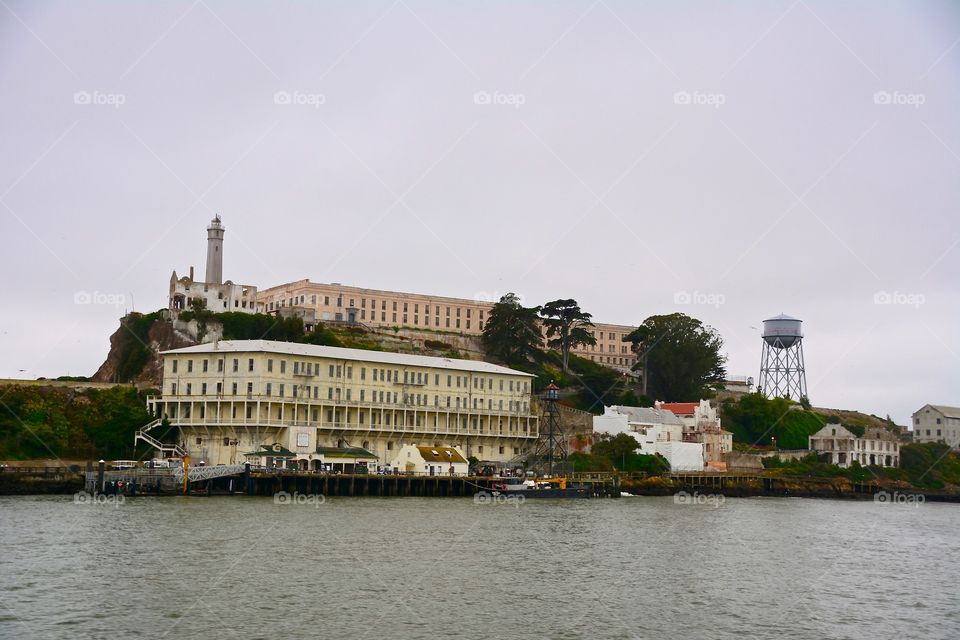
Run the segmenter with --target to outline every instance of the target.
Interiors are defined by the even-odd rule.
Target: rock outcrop
[[[121,320],[121,325],[110,337],[110,349],[106,359],[91,379],[96,382],[132,382],[141,387],[159,387],[162,379],[162,364],[161,351],[191,346],[197,343],[192,337],[175,329],[173,323],[163,318],[149,319],[149,327],[137,327],[135,323],[147,317],[133,318],[129,316]]]

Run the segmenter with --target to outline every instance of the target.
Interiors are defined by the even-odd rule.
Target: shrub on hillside
[[[799,404],[784,398],[766,398],[761,392],[743,395],[739,400],[728,400],[722,404],[722,415],[724,428],[732,432],[736,441],[749,443],[755,445],[767,445],[774,438],[778,447],[784,449],[806,449],[809,443],[808,437],[820,429],[827,423],[827,419],[816,413],[802,409]]]
[[[108,458],[133,457],[133,440],[136,430],[151,420],[143,399],[134,388],[121,386],[104,389],[75,390],[61,387],[14,386],[6,388],[4,397],[5,411],[0,412],[0,458],[15,459],[48,458],[54,457],[67,458]]]

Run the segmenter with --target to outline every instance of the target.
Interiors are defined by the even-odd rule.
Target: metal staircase
[[[162,457],[183,457],[188,454],[183,448],[175,444],[167,444],[150,435],[148,432],[156,427],[161,425],[163,421],[161,419],[157,419],[144,426],[135,433],[135,445],[142,440],[159,451]]]

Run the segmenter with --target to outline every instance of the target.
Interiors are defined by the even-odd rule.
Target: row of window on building
[[[604,356],[590,356],[590,359],[596,362],[610,364],[625,366],[630,366],[636,362],[636,358],[631,358]]]
[[[423,303],[423,325],[456,329],[464,328],[470,331],[473,308]],[[412,314],[414,325],[421,325],[420,303],[400,302],[393,300],[379,299],[379,321],[408,324]],[[309,305],[343,309],[357,309],[357,298],[347,298],[336,296],[309,294]],[[618,351],[616,343],[622,342],[622,333],[601,330],[591,333],[599,342],[595,345],[583,346],[582,350],[602,351],[604,344],[598,344],[608,340],[607,353],[614,353]],[[377,312],[378,298],[359,298],[360,321],[378,322]],[[307,304],[308,296],[303,293],[285,299],[266,303],[266,311],[274,311],[282,307]],[[485,308],[476,309],[479,320],[477,328],[482,331],[485,317]],[[320,314],[323,320],[343,320],[343,314],[337,313],[335,317],[328,312]],[[620,344],[619,353],[624,354],[629,353],[629,345]],[[461,316],[466,320],[465,326],[461,326]],[[445,319],[441,323],[441,315]]]
[[[427,386],[430,382],[430,372],[421,371],[403,370],[402,383],[399,369],[377,368],[373,367],[371,371],[372,382],[385,382],[397,384]],[[482,390],[494,390],[494,377],[445,374],[446,387],[470,388],[472,379],[472,388]],[[295,360],[293,364],[293,375],[302,375],[308,377],[321,376],[321,363]],[[500,392],[520,393],[527,394],[530,390],[529,381],[506,379],[498,379]],[[353,380],[354,367],[351,365],[327,364],[328,378]],[[285,375],[287,371],[287,360],[281,358],[278,362],[280,375]],[[194,359],[186,359],[186,373],[194,373]],[[367,381],[367,367],[359,367],[359,381]],[[209,359],[200,359],[201,371],[205,373],[209,371]],[[444,376],[433,372],[434,386],[440,387]],[[248,372],[255,372],[255,359],[249,358],[246,367]],[[270,358],[267,362],[267,373],[275,373],[274,359]],[[239,372],[240,359],[234,357],[232,365],[232,372]],[[178,373],[179,361],[173,358],[171,368],[173,373]],[[224,359],[217,359],[218,372],[223,372]]]
[[[594,352],[597,351],[603,352],[603,344],[593,344],[595,345],[580,345],[585,350],[589,346],[589,350]],[[612,344],[607,344],[607,353],[617,353],[616,345]],[[624,354],[629,354],[630,350],[627,345],[620,345],[619,353]]]
[[[423,316],[430,316],[432,308],[435,316],[471,318],[474,310],[470,307],[451,306],[425,303],[423,307]],[[311,294],[309,298],[311,306],[318,306],[354,309],[358,308],[356,304],[356,298],[349,298],[349,304],[345,307],[344,303],[345,299],[341,296],[334,297],[326,296],[319,297],[315,294]],[[388,310],[389,301],[389,311],[407,313],[411,311],[415,314],[420,314],[420,303],[399,302],[395,300],[391,301],[380,299],[380,311],[384,312]],[[307,298],[305,294],[300,294],[278,301],[267,302],[267,310],[272,311],[287,306],[305,305]],[[365,310],[369,308],[372,312],[377,310],[377,298],[360,298],[359,310]],[[478,317],[481,323],[484,319],[485,309],[477,309]],[[335,301],[335,305],[331,305],[331,301]]]
[[[514,412],[527,412],[529,408],[529,401],[507,400],[488,398],[433,395],[433,402],[431,406],[429,394],[415,394],[373,390],[359,389],[357,401],[384,404],[401,404],[409,406],[428,406],[460,409],[495,410]],[[275,389],[272,382],[266,382],[264,389],[264,397],[320,400],[322,387],[307,385],[291,385],[291,395],[286,395],[287,389],[285,383],[279,383]],[[336,402],[353,402],[352,389],[341,390],[340,388],[326,387],[326,399]],[[185,396],[193,396],[193,383],[188,382],[181,389],[176,382],[170,384],[171,395],[177,396],[179,390],[183,389]],[[254,382],[247,382],[246,391],[247,396],[252,396],[254,392]],[[200,396],[208,395],[208,383],[200,383]],[[223,382],[216,382],[215,387],[217,396],[223,395]],[[231,385],[231,395],[238,395],[239,384],[234,381]]]
[[[369,427],[425,427],[429,425],[435,430],[457,430],[496,434],[529,433],[529,427],[526,421],[510,419],[505,424],[502,418],[479,416],[460,416],[459,420],[448,415],[441,425],[440,413],[435,413],[430,416],[423,413],[395,413],[391,411],[369,411]],[[339,426],[346,427],[367,425],[368,412],[360,409],[356,414],[356,423],[348,423],[345,415],[338,409],[326,409],[326,422],[319,426]],[[190,403],[182,405],[169,405],[165,412],[166,417],[176,420],[189,420],[193,418],[193,407]],[[284,422],[284,408],[278,405],[276,408],[262,407],[258,414],[259,420]],[[230,412],[232,420],[244,419],[254,420],[254,405],[248,404],[243,407],[232,405]],[[207,417],[207,407],[203,403],[196,407],[197,419],[204,421]],[[310,410],[310,419],[315,423],[319,423],[320,411],[315,407]],[[213,407],[214,419],[227,419],[219,414],[217,407]],[[300,415],[301,422],[306,419]]]

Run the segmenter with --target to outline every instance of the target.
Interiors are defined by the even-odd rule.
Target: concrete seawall
[[[84,475],[82,471],[72,471],[68,469],[50,469],[21,472],[6,470],[0,473],[0,495],[71,495],[83,489],[84,485]]]

